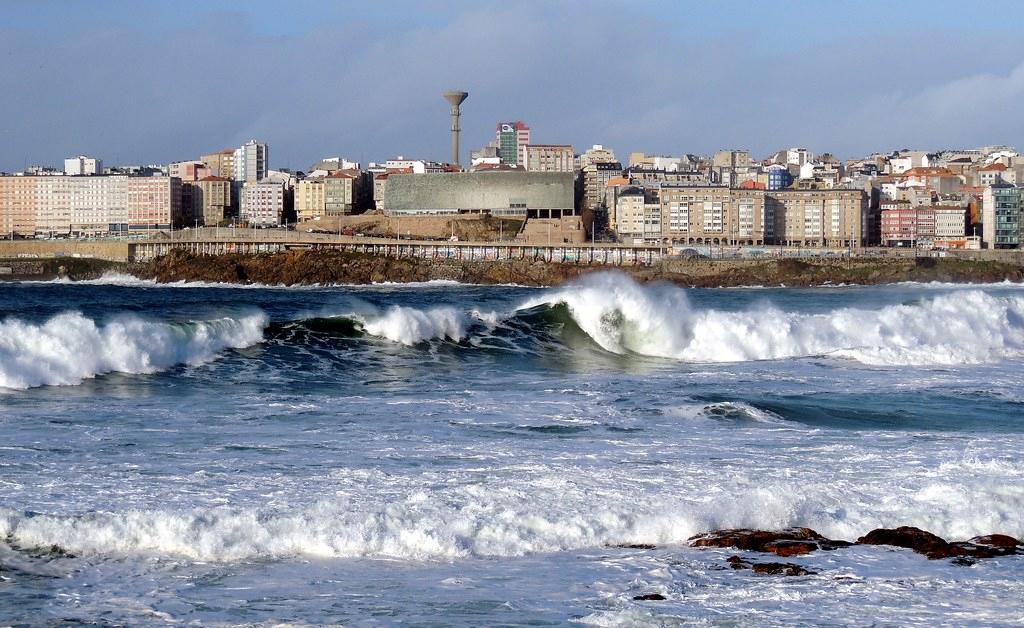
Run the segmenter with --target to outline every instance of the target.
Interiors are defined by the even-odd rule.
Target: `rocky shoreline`
[[[697,535],[688,539],[687,546],[695,548],[722,548],[747,552],[744,556],[732,555],[727,558],[722,569],[747,570],[759,575],[800,576],[818,576],[812,565],[764,560],[756,554],[790,557],[807,555],[817,551],[834,551],[859,545],[870,545],[909,549],[931,560],[951,559],[952,564],[968,567],[980,560],[1024,554],[1024,541],[1004,534],[992,534],[974,537],[966,541],[949,541],[917,527],[903,526],[895,528],[880,528],[871,531],[854,542],[827,538],[809,528],[790,528],[774,531],[746,529],[724,529]],[[660,601],[668,599],[665,595],[655,592],[633,596],[635,601]],[[619,545],[618,549],[654,550],[659,548],[652,545]]]
[[[336,251],[297,251],[253,256],[235,255],[199,257],[177,252],[128,270],[136,276],[161,282],[194,281],[264,284],[268,285],[353,284],[447,280],[477,284],[515,284],[531,286],[557,285],[585,274],[609,269],[613,267],[523,260],[484,261],[432,260],[385,257]],[[777,286],[818,286],[832,284],[878,284],[908,281],[927,282],[986,283],[1005,281],[1024,282],[1024,267],[1012,263],[944,258],[892,259],[846,259],[808,258],[803,259],[721,260],[671,260],[648,266],[614,267],[643,282],[663,280],[690,287]]]
[[[615,268],[641,282],[668,281],[684,287],[780,286],[797,287],[849,284],[864,285],[909,282],[991,283],[1024,281],[1024,265],[1005,261],[983,261],[954,258],[801,258],[734,260],[674,259],[649,265],[617,267],[524,260],[472,261],[395,258],[330,250],[241,255],[199,256],[177,251],[146,263],[127,264],[80,258],[0,262],[0,269],[10,268],[0,279],[21,280],[65,277],[72,280],[95,279],[112,270],[163,283],[183,281],[242,284],[289,285],[396,283],[448,280],[476,284],[516,284],[530,286],[552,286],[589,273]]]

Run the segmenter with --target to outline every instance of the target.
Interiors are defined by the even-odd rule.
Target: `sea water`
[[[134,625],[214,624],[485,625],[790,624],[1012,624],[1024,621],[1024,556],[997,558],[963,566],[886,546],[858,546],[788,559],[816,573],[800,577],[766,576],[727,568],[734,550],[689,548],[687,538],[716,528],[808,526],[831,538],[853,540],[874,528],[914,525],[955,541],[986,533],[1024,534],[1024,288],[1011,284],[689,290],[667,285],[640,285],[617,273],[602,273],[562,287],[544,288],[447,284],[282,288],[148,283],[117,275],[94,282],[0,284],[0,625],[74,622]],[[662,601],[633,599],[654,592]]]

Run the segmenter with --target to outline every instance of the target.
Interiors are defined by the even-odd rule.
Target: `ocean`
[[[687,538],[717,528],[808,526],[831,538],[853,540],[877,527],[918,526],[953,541],[996,532],[1024,538],[1024,287],[1017,285],[903,285],[699,290],[637,283],[617,273],[600,273],[561,287],[474,286],[447,283],[293,288],[151,283],[113,274],[98,281],[0,284],[0,625],[344,624],[349,625],[912,625],[1017,624],[1024,622],[1024,556],[993,558],[965,566],[892,547],[860,545],[785,559],[815,573],[787,578],[731,569],[725,559],[749,551],[689,548]]]

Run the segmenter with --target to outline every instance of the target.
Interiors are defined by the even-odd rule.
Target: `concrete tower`
[[[443,96],[451,106],[451,135],[452,163],[459,165],[459,135],[460,129],[459,125],[460,111],[460,105],[468,96],[468,92],[456,91],[443,92]]]

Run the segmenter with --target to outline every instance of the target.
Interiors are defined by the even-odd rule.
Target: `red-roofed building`
[[[1005,174],[1008,168],[1005,164],[997,162],[983,167],[977,170],[977,179],[979,186],[985,187],[999,183],[1005,182]]]
[[[330,216],[349,215],[361,212],[365,207],[364,202],[369,191],[364,173],[357,170],[336,170],[323,178],[324,200],[325,215]]]
[[[897,188],[923,188],[941,194],[949,194],[956,193],[964,183],[961,177],[944,167],[917,167],[903,172],[898,178]]]

